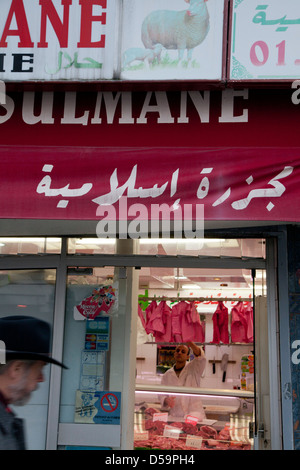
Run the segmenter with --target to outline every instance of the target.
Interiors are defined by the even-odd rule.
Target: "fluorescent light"
[[[185,284],[187,285],[183,285],[182,288],[183,289],[200,289],[202,288],[198,285],[194,284]]]
[[[36,237],[32,238],[20,237],[7,237],[3,238],[3,236],[0,240],[1,243],[44,243],[46,239],[47,241],[52,243],[56,242],[60,242],[62,240],[59,238],[44,238]]]
[[[30,242],[43,243],[45,240],[45,238],[23,238],[10,237],[6,238],[0,238],[0,242],[9,243],[26,243]]]
[[[139,239],[139,242],[142,244],[173,244],[178,243],[178,239],[177,241],[173,239],[166,239],[152,238],[148,238],[146,239]]]
[[[141,242],[139,243],[144,244],[168,244],[189,243],[193,243],[197,244],[202,243],[208,244],[212,243],[221,243],[226,241],[226,239],[220,239],[198,238],[180,238],[176,239],[160,238],[143,238],[138,240]]]
[[[117,239],[111,238],[88,238],[84,239],[76,239],[76,245],[94,245],[115,244],[116,240]]]
[[[140,390],[136,387],[135,393],[140,394],[149,394],[151,393],[159,395],[167,395],[182,396],[183,393],[186,396],[198,397],[207,398],[214,397],[218,398],[222,397],[222,399],[231,400],[235,400],[240,397],[240,396],[241,395],[233,396],[222,395],[222,389],[220,389],[220,394],[203,394],[201,393],[201,389],[199,389],[199,393],[188,393],[184,391],[180,392],[177,392],[155,391],[151,389],[149,390]],[[241,396],[242,399],[244,397],[242,396]],[[235,391],[239,391],[241,390],[237,390]]]

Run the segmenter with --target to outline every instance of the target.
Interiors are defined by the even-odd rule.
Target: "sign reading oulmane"
[[[187,124],[195,119],[197,123],[209,123],[211,119],[211,96],[210,91],[182,91],[175,97],[164,91],[143,93],[143,98],[139,104],[135,103],[136,96],[131,92],[124,91],[115,93],[108,91],[92,93],[88,103],[86,94],[84,101],[80,100],[80,93],[72,92],[66,92],[58,97],[54,92],[43,92],[41,97],[36,92],[24,92],[21,107],[21,115],[23,123],[31,125],[40,123],[48,125],[57,123],[83,126],[92,125],[99,125],[105,122],[110,125],[119,124],[142,125],[150,122],[160,124]],[[239,90],[227,89],[222,91],[220,103],[220,113],[218,117],[218,123],[248,123],[248,89]],[[5,101],[0,107],[0,125],[4,124],[18,114],[18,108],[13,96],[5,95]],[[58,111],[58,101],[63,105],[62,114]],[[239,101],[243,102],[242,106],[238,105]],[[0,89],[0,101],[1,99],[1,87]]]

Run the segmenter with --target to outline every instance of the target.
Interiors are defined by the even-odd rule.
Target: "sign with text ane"
[[[1,0],[0,31],[0,80],[11,81],[27,81],[31,80],[56,81],[100,80],[104,79],[151,80],[201,79],[218,81],[222,79],[223,50],[224,0],[126,0],[122,2],[117,0]]]
[[[299,41],[300,27],[300,0],[289,0],[285,2],[281,0],[270,0],[265,2],[256,0],[233,0],[232,4],[230,74],[230,80],[282,80],[298,78],[300,71],[300,45]]]
[[[1,0],[0,31],[0,79],[8,81],[47,80],[88,80],[113,79],[114,69],[115,22],[117,17],[116,0]]]

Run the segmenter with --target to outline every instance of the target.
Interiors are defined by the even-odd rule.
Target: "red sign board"
[[[7,102],[0,111],[1,144],[0,149],[1,218],[100,220],[107,205],[115,207],[118,218],[135,218],[133,204],[141,204],[148,210],[146,217],[150,218],[153,205],[167,204],[171,208],[196,208],[200,203],[204,208],[204,220],[300,221],[299,177],[300,148],[297,143],[299,108],[292,103],[290,91],[269,91],[227,90],[223,92],[156,92],[135,93],[131,92],[67,93],[21,93],[7,96]],[[126,197],[126,213],[121,214],[119,204]]]
[[[110,148],[46,147],[26,147],[22,148],[2,147],[0,167],[1,201],[1,218],[57,219],[100,219],[108,205],[115,207],[119,218],[125,215],[119,213],[118,203],[126,196],[129,218],[134,218],[133,204],[142,204],[147,208],[149,216],[153,205],[167,204],[171,207],[175,205],[187,210],[189,205],[203,204],[205,220],[278,220],[295,221],[300,220],[300,207],[298,203],[300,194],[299,181],[300,149],[254,148],[222,148],[216,149],[206,148],[200,149],[186,148],[130,148],[114,147]]]

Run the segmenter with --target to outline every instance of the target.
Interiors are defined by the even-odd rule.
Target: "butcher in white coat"
[[[176,348],[174,354],[175,364],[172,368],[165,372],[162,378],[161,385],[174,386],[196,388],[200,387],[200,381],[206,365],[206,359],[203,349],[192,342],[189,342],[185,344],[179,344]],[[197,396],[183,395],[166,395],[161,398],[162,407],[162,411],[168,411],[170,416],[181,418],[187,415],[197,416],[200,422],[205,418],[205,412],[202,403],[201,398]],[[190,348],[192,349],[195,358],[189,362]]]

